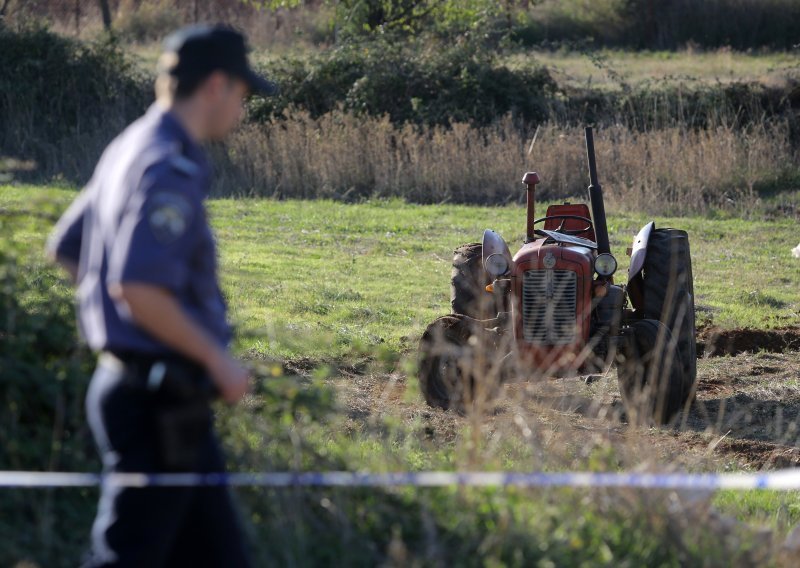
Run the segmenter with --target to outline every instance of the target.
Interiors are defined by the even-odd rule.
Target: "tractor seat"
[[[557,205],[550,205],[547,210],[546,216],[563,215],[574,215],[584,217],[591,219],[589,207],[585,204],[572,204],[568,203]],[[552,219],[544,221],[544,229],[555,231],[564,223],[563,228],[569,230],[578,230],[585,227],[586,223],[576,219]],[[581,237],[596,242],[596,237],[593,229],[579,235]]]

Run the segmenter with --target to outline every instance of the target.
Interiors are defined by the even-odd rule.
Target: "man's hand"
[[[186,357],[200,364],[206,369],[224,400],[230,403],[236,403],[245,395],[249,387],[249,373],[234,359],[201,327],[183,312],[178,302],[168,290],[156,286],[139,283],[123,283],[109,286],[109,293],[115,300],[124,302],[128,307],[135,323],[163,343]]]
[[[241,400],[248,391],[250,384],[250,374],[239,362],[223,352],[219,352],[206,363],[206,368],[220,393],[221,397],[230,404],[234,404]]]

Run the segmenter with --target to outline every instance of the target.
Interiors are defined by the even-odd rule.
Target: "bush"
[[[386,37],[371,41],[349,43],[305,62],[293,61],[273,65],[264,71],[281,85],[282,93],[278,98],[263,100],[253,106],[251,117],[258,121],[278,116],[291,106],[308,110],[317,117],[338,107],[375,116],[387,114],[394,123],[441,124],[458,121],[486,124],[510,112],[525,122],[543,121],[547,115],[547,100],[555,93],[555,84],[545,69],[513,71],[496,63],[493,54],[468,41],[442,50],[435,46],[425,47],[418,42],[390,43]]]
[[[0,217],[0,406],[0,470],[69,471],[98,470],[99,466],[84,417],[83,404],[84,394],[92,366],[92,355],[77,342],[70,294],[60,281],[53,268],[30,258],[40,258],[13,238],[45,230],[51,219],[46,216],[17,216],[6,211]],[[70,535],[71,529],[88,530],[94,511],[96,491],[83,489],[62,491],[11,490],[0,490],[0,543],[0,565],[14,565],[22,558],[36,552],[42,565],[58,565],[65,557],[78,558],[87,538],[84,531],[79,538]]]
[[[110,38],[89,44],[70,40],[38,27],[16,32],[0,26],[0,93],[0,154],[35,161],[38,165],[36,174],[45,176],[60,173],[71,179],[85,180],[90,174],[104,146],[114,134],[143,112],[152,96],[152,89],[125,56],[116,41]]]

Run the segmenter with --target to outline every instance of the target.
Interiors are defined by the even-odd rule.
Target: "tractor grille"
[[[575,272],[566,270],[529,270],[524,273],[522,301],[523,313],[523,336],[526,341],[548,345],[560,345],[573,343],[576,333],[577,276]]]

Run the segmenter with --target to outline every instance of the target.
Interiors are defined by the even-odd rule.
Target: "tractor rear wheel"
[[[644,318],[658,320],[667,326],[676,340],[678,353],[683,376],[681,391],[681,402],[685,403],[693,395],[697,372],[695,312],[692,267],[688,235],[685,231],[668,228],[654,230],[650,235],[642,274],[644,310]]]
[[[484,337],[487,333],[477,320],[460,315],[456,314],[438,318],[428,326],[420,341],[418,375],[422,392],[428,405],[444,409],[452,409],[463,412],[467,406],[478,400],[486,400],[494,396],[494,388],[487,388],[488,382],[500,384],[498,380],[489,381],[487,375],[489,366],[485,363],[492,352],[492,344]]]
[[[617,352],[617,371],[620,390],[629,420],[640,423],[654,421],[661,424],[667,424],[683,406],[683,369],[678,358],[673,356],[677,346],[668,328],[662,323],[656,320],[638,320],[622,331],[619,348]]]

